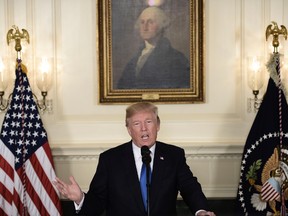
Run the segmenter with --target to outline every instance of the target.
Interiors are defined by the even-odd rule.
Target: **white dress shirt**
[[[150,44],[146,41],[145,42],[145,47],[142,51],[141,54],[138,59],[136,67],[136,76],[138,76],[141,70],[148,58],[154,49],[156,47]]]
[[[135,162],[137,170],[138,178],[140,181],[140,177],[142,165],[142,161],[141,148],[137,146],[135,145],[137,144],[132,143],[132,146],[134,157]],[[155,151],[155,145],[156,147],[155,143],[149,150],[150,150],[151,154],[150,153],[151,159],[150,166],[151,170],[151,174],[153,170],[154,157]]]

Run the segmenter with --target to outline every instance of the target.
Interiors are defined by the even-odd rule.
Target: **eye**
[[[139,126],[141,124],[139,122],[135,122],[134,121],[133,126]]]
[[[154,20],[150,19],[148,20],[148,24],[154,24],[155,23]]]
[[[154,122],[152,120],[149,120],[145,121],[149,124]]]

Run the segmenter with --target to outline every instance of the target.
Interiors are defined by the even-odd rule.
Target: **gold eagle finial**
[[[7,33],[7,37],[6,35],[7,41],[8,46],[12,40],[15,40],[15,50],[18,52],[20,52],[22,48],[21,43],[21,39],[25,39],[28,43],[30,42],[29,35],[28,31],[24,29],[22,29],[22,33],[20,32],[18,27],[14,25],[13,24],[12,29],[10,29]]]
[[[281,27],[280,29],[275,21],[272,21],[272,24],[268,25],[268,27],[266,29],[266,42],[271,34],[273,37],[272,44],[274,48],[274,52],[275,50],[277,53],[277,49],[279,45],[279,35],[283,35],[286,41],[287,39],[287,30],[285,26],[284,25],[280,25]]]

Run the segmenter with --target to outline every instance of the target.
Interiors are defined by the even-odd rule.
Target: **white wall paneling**
[[[248,133],[256,113],[247,113],[247,98],[252,96],[252,91],[247,87],[246,62],[247,57],[251,55],[267,55],[269,51],[265,36],[266,27],[272,20],[288,26],[287,14],[288,0],[205,0],[205,52],[206,102],[202,104],[160,104],[159,108],[162,125],[159,135],[159,140],[183,147],[186,151],[187,160],[194,173],[202,184],[207,197],[236,197],[242,151]],[[42,119],[49,136],[49,142],[53,152],[57,175],[67,180],[70,175],[74,175],[83,189],[87,191],[91,179],[95,171],[99,155],[103,150],[130,140],[124,125],[124,117],[126,105],[107,105],[99,104],[98,89],[98,57],[99,53],[97,39],[98,34],[97,21],[97,0],[0,0],[0,55],[10,52],[6,42],[6,34],[13,24],[28,30],[31,36],[31,44],[27,46],[27,62],[33,86],[33,74],[35,70],[31,62],[35,57],[47,55],[54,58],[54,82],[48,97],[53,99],[54,112],[50,114],[44,114]],[[1,121],[5,115],[1,114]]]

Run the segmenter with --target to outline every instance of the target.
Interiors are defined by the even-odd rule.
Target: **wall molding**
[[[204,144],[200,145],[193,145],[189,146],[185,145],[177,145],[185,150],[186,156],[188,158],[234,158],[238,158],[242,155],[243,149],[243,145],[214,145],[212,146],[208,144]],[[109,144],[105,147],[96,144],[94,145],[64,145],[57,147],[51,147],[52,152],[54,159],[67,158],[79,158],[79,159],[83,158],[87,159],[88,158],[93,159],[99,156],[103,151],[107,150],[112,147],[117,146],[117,145]]]
[[[188,159],[241,159],[243,150],[243,145],[229,145],[231,146],[223,145],[215,145],[211,146],[204,144],[200,146],[191,145],[191,146],[184,145],[186,146],[177,145],[181,147],[185,150],[187,160]],[[96,146],[84,146],[86,145],[68,146],[64,146],[51,148],[53,157],[56,160],[63,160],[61,161],[70,160],[93,160],[93,161],[97,160],[100,154],[106,150],[114,146],[112,145],[107,145],[110,147]]]

